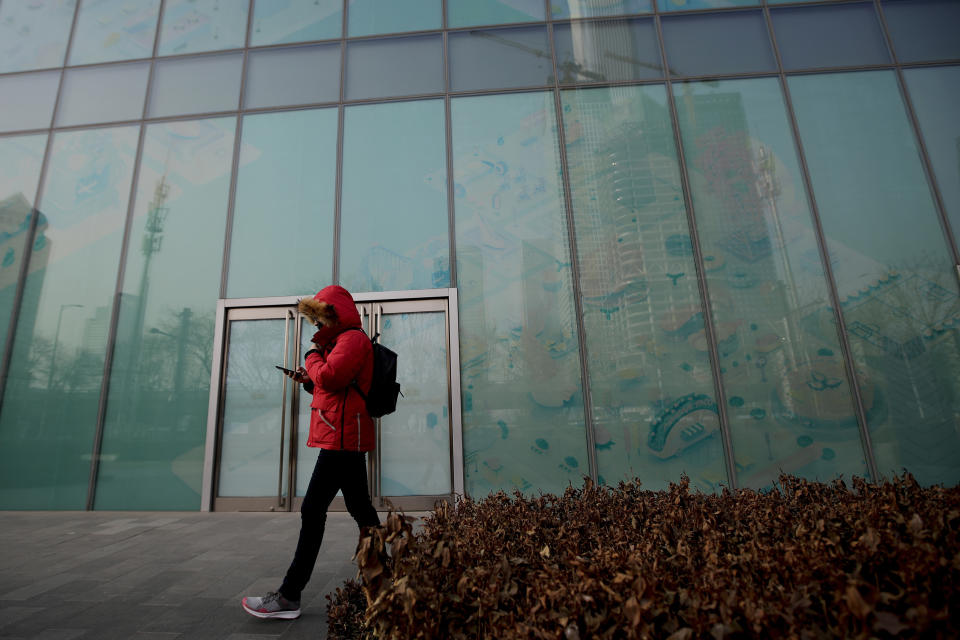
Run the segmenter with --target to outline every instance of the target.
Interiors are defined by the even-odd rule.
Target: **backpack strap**
[[[352,386],[361,396],[366,403],[367,398],[367,394],[363,392],[357,383],[357,379],[353,379],[348,387]],[[348,327],[345,331],[355,330],[359,331],[368,337],[366,333],[362,328],[358,327]],[[376,333],[374,337],[379,337],[380,333]],[[371,339],[371,343],[373,343],[374,339]]]

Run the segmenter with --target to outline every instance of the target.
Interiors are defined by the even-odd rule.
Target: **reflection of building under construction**
[[[593,153],[583,155],[584,166],[571,167],[571,177],[588,196],[577,198],[578,246],[584,303],[592,313],[599,313],[606,321],[590,328],[593,335],[603,334],[603,338],[591,340],[591,362],[604,363],[627,378],[645,373],[656,378],[656,359],[649,359],[657,339],[656,319],[687,313],[699,303],[694,274],[677,267],[690,261],[689,244],[675,240],[686,238],[687,230],[673,149],[673,139],[665,107],[646,99],[637,104],[637,90],[614,88],[605,91],[610,101],[584,101],[579,104],[580,139]],[[609,128],[612,112],[629,107],[630,121],[614,131]],[[638,348],[646,342],[648,349]]]
[[[702,199],[695,203],[700,237],[706,253],[713,252],[717,261],[722,261],[723,271],[710,278],[711,293],[723,295],[717,314],[718,322],[743,321],[749,325],[767,322],[760,330],[761,336],[773,332],[780,338],[770,344],[785,342],[794,354],[805,351],[798,342],[801,338],[796,321],[802,313],[787,249],[784,225],[778,206],[780,187],[775,158],[765,146],[755,146],[749,135],[747,117],[740,92],[680,96],[688,115],[688,140],[693,141],[698,153],[690,168],[697,176]],[[812,302],[821,307],[824,301],[815,296]],[[725,333],[722,329],[718,338],[723,339]],[[747,344],[748,349],[757,345]]]

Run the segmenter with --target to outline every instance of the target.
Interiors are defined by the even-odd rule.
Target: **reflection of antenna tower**
[[[155,187],[153,198],[148,207],[144,232],[141,244],[141,252],[144,256],[133,324],[130,328],[130,357],[124,382],[135,388],[143,338],[144,318],[149,286],[149,273],[152,256],[160,251],[162,244],[163,227],[170,208],[164,205],[169,193],[169,186],[166,182],[166,175],[163,175]],[[134,407],[134,399],[138,396],[129,390],[124,394],[129,400],[129,409],[132,413]]]
[[[141,247],[141,251],[144,256],[144,260],[138,294],[138,302],[136,320],[134,327],[134,340],[139,343],[143,327],[145,307],[149,286],[149,272],[152,256],[161,250],[163,235],[163,227],[170,208],[165,206],[169,191],[165,174],[156,185],[153,198],[149,205]]]

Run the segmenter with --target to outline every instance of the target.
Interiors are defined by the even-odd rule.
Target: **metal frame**
[[[213,359],[214,366],[211,373],[201,494],[201,511],[213,510],[215,501],[222,505],[232,505],[237,508],[253,508],[269,510],[280,501],[273,498],[222,498],[216,496],[216,472],[221,444],[220,421],[224,398],[224,371],[228,348],[228,315],[234,310],[251,310],[251,317],[257,316],[256,309],[288,309],[295,306],[301,295],[261,298],[220,299],[217,304]],[[462,401],[460,383],[460,366],[458,296],[456,288],[442,289],[361,293],[352,295],[359,306],[373,303],[384,304],[433,300],[444,302],[445,308],[438,307],[435,311],[445,310],[447,319],[446,332],[448,359],[448,380],[450,411],[450,442],[452,498],[465,495],[463,452]],[[290,410],[292,423],[289,427],[293,436],[288,450],[290,459],[285,464],[289,474],[287,500],[280,508],[284,510],[299,508],[302,498],[298,498],[292,489],[296,471],[296,443],[297,414]],[[448,496],[402,496],[403,506],[409,510],[430,510],[436,501],[446,499]],[[294,325],[293,344],[299,344],[300,324],[298,318]],[[343,509],[342,502],[336,500],[332,508]],[[379,491],[371,483],[371,492],[379,498]],[[291,397],[292,404],[297,402],[296,391]],[[378,459],[371,472],[380,464]]]
[[[31,254],[47,179],[55,133],[131,125],[140,127],[109,327],[91,462],[87,508],[93,508],[119,314],[120,299],[146,126],[150,124],[232,116],[237,117],[230,182],[220,295],[226,295],[243,117],[247,114],[333,107],[338,108],[335,208],[333,238],[333,282],[337,282],[340,246],[342,161],[345,106],[356,104],[373,104],[424,99],[444,100],[449,238],[451,300],[455,300],[457,287],[451,104],[456,97],[552,91],[557,115],[561,168],[568,175],[560,92],[575,88],[655,85],[665,85],[682,174],[681,181],[694,250],[703,308],[709,317],[710,307],[682,147],[680,140],[672,84],[678,80],[666,65],[666,46],[662,36],[661,16],[704,15],[744,11],[762,13],[777,62],[776,71],[682,77],[683,81],[778,77],[800,159],[805,189],[810,199],[821,260],[825,266],[831,299],[835,304],[838,293],[826,254],[826,247],[786,80],[795,75],[883,69],[894,70],[948,249],[956,265],[956,276],[960,281],[960,250],[936,179],[936,175],[904,77],[904,69],[960,64],[960,59],[902,63],[897,57],[881,0],[829,0],[771,5],[765,0],[758,0],[757,6],[689,10],[681,12],[654,10],[644,14],[556,19],[551,16],[549,0],[544,0],[545,20],[450,28],[447,17],[447,0],[441,0],[441,28],[355,37],[348,37],[349,1],[343,0],[341,34],[336,38],[277,45],[250,46],[255,0],[249,0],[244,46],[232,49],[165,56],[158,55],[167,0],[160,0],[151,55],[141,58],[83,65],[68,65],[82,2],[76,2],[62,65],[0,74],[0,78],[50,71],[61,72],[48,128],[0,132],[0,138],[46,133],[47,138],[16,285],[10,319],[0,361],[0,395],[6,388]],[[891,57],[888,64],[784,70],[772,25],[771,10],[857,3],[871,1]],[[662,78],[638,81],[560,83],[554,43],[553,24],[614,21],[636,18],[654,20],[664,69]],[[547,31],[554,80],[541,85],[458,91],[450,90],[449,34],[477,30],[543,26]],[[362,100],[345,99],[346,48],[348,42],[432,34],[441,34],[443,43],[443,90],[439,92]],[[249,52],[336,43],[340,46],[340,84],[338,101],[263,108],[246,108],[243,100]],[[166,117],[148,117],[156,66],[160,61],[221,55],[240,52],[243,56],[240,87],[236,109]],[[136,62],[150,62],[142,112],[137,119],[58,127],[57,120],[66,72],[75,69],[107,67]],[[593,441],[587,346],[583,329],[572,199],[568,176],[563,181],[567,230],[572,262],[582,384],[591,477],[598,475]],[[876,473],[876,467],[842,316],[837,309],[839,333],[871,475]],[[720,405],[722,430],[731,484],[735,485],[728,419],[724,416],[723,389],[721,380],[715,386]],[[710,320],[705,323],[714,380],[719,380],[716,340]],[[221,329],[225,307],[217,304],[217,328]],[[218,351],[223,336],[216,337],[215,362],[224,355]],[[202,502],[211,494],[206,474]],[[458,306],[451,302],[450,315],[454,319]],[[211,435],[208,431],[206,449],[210,452]],[[265,298],[246,301],[256,306]],[[451,358],[459,358],[458,350],[451,350]],[[459,365],[452,369],[459,382]],[[392,292],[399,298],[409,292]],[[9,1],[0,0],[0,9]]]

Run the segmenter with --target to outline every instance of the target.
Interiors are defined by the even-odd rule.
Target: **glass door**
[[[298,342],[295,338],[299,323],[295,310],[290,307],[265,307],[261,308],[234,308],[227,311],[220,392],[219,449],[214,510],[288,511],[291,507],[289,498],[294,462],[292,453],[296,451],[295,425],[290,410],[296,398],[296,385],[276,369],[276,365],[295,369],[299,358]]]
[[[372,302],[369,315],[373,336],[398,354],[398,377],[403,395],[398,401],[397,411],[378,420],[378,441],[372,464],[374,484],[371,491],[384,505],[386,500],[406,510],[431,509],[436,500],[449,498],[454,494],[453,477],[450,396],[449,324],[447,320],[447,300]]]
[[[319,450],[306,447],[312,397],[274,368],[277,364],[293,369],[302,364],[302,355],[309,349],[314,327],[300,318],[293,297],[285,304],[266,304],[287,299],[245,300],[235,304],[259,303],[263,306],[224,307],[220,326],[222,362],[218,377],[216,405],[217,426],[216,455],[208,455],[213,510],[289,511],[300,508]],[[368,455],[368,481],[374,505],[380,510],[389,503],[407,511],[431,509],[437,500],[448,500],[463,492],[462,445],[460,426],[459,353],[457,338],[455,289],[408,293],[406,299],[384,299],[380,293],[355,295],[365,331],[398,354],[398,377],[402,394],[395,412],[377,421],[377,448]],[[330,509],[344,510],[343,498],[337,497]]]

